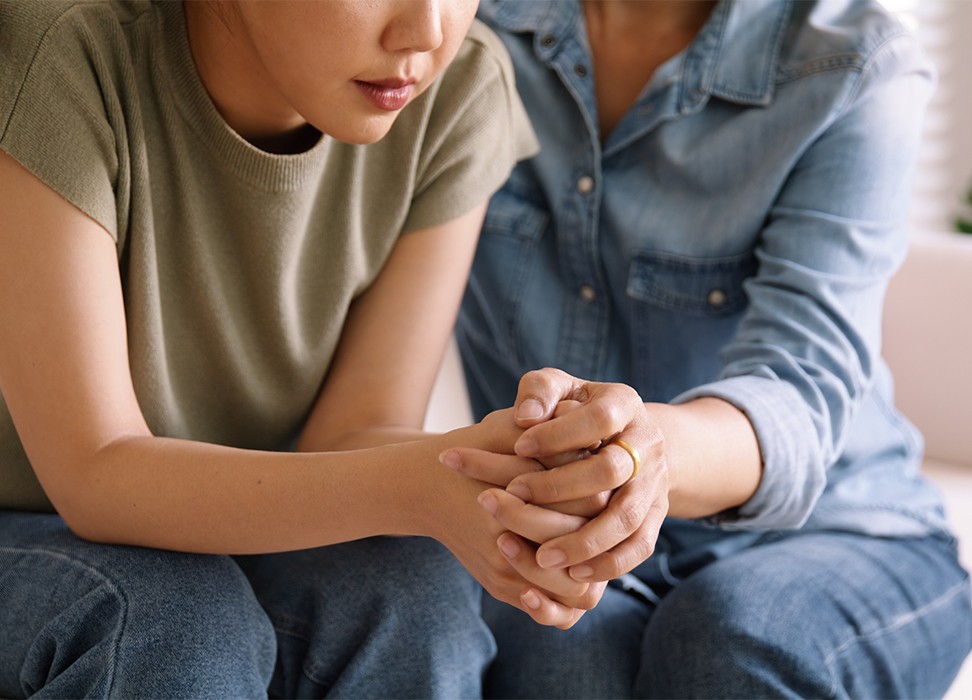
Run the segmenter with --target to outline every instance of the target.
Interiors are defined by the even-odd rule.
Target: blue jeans
[[[831,532],[807,533],[772,538],[713,562],[694,561],[695,570],[679,570],[679,556],[674,554],[664,580],[649,581],[661,596],[657,604],[610,587],[598,607],[567,632],[536,626],[522,613],[491,601],[484,601],[485,615],[499,643],[499,654],[487,677],[486,694],[493,697],[690,698],[939,698],[948,690],[972,644],[972,609],[968,576],[957,563],[953,544],[938,538],[894,540]]]
[[[442,546],[424,538],[377,538],[323,548],[281,554],[240,557],[183,554],[150,549],[95,544],[75,538],[58,516],[0,511],[0,697],[234,697],[401,697],[452,698],[480,695],[483,672],[495,654],[495,644],[480,615],[480,587]]]

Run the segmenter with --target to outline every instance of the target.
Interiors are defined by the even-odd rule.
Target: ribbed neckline
[[[156,24],[155,33],[163,52],[162,72],[172,93],[171,97],[181,115],[204,142],[213,155],[232,173],[256,187],[267,191],[285,191],[298,189],[320,173],[320,167],[333,139],[323,134],[317,144],[303,153],[288,155],[272,154],[261,150],[249,143],[232,129],[220,115],[199,76],[192,55],[182,3],[163,0],[154,4],[160,19]]]

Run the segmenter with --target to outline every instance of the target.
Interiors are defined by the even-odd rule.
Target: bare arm
[[[138,406],[129,372],[124,311],[115,248],[109,236],[95,223],[34,178],[6,155],[0,155],[0,207],[5,212],[0,234],[0,336],[0,384],[28,454],[47,493],[67,522],[81,535],[98,540],[197,551],[227,552],[268,551],[324,544],[385,532],[421,532],[429,525],[418,522],[420,510],[405,506],[402,484],[388,485],[388,463],[394,458],[385,450],[346,455],[264,453],[151,436]],[[433,491],[427,477],[441,442],[414,447],[393,459],[411,473],[401,482],[423,486],[418,493]],[[354,425],[363,425],[369,416],[354,409],[353,396],[343,397]],[[407,392],[395,387],[378,402],[393,406]],[[478,210],[459,226],[475,232]],[[450,284],[460,286],[462,261]],[[424,373],[435,373],[433,358]],[[470,251],[474,233],[464,238]],[[375,504],[363,510],[358,503]],[[440,323],[448,329],[451,318]]]
[[[276,551],[323,545],[380,534],[428,535],[446,544],[495,597],[518,606],[520,591],[528,585],[495,546],[503,529],[475,503],[485,484],[442,469],[435,459],[446,448],[460,443],[508,453],[519,431],[508,414],[449,434],[399,445],[347,452],[291,454],[254,451],[153,436],[141,413],[132,384],[128,360],[124,306],[114,243],[101,227],[41,183],[8,156],[0,152],[0,252],[0,387],[36,474],[55,507],[75,533],[92,540],[187,551],[233,553]],[[424,366],[413,365],[419,379],[415,384],[407,371],[360,392],[351,374],[369,366],[346,360],[331,373],[325,395],[339,408],[318,413],[305,439],[324,444],[367,433],[371,421],[379,433],[400,416],[406,429],[418,430],[429,386],[453,320],[447,315],[416,329],[381,314],[401,312],[380,297],[412,294],[395,284],[380,283],[361,298],[352,315],[351,332],[338,353],[353,358],[379,328],[395,362],[415,358],[416,343],[393,334],[426,335],[441,344]],[[470,257],[482,209],[448,224],[412,234],[415,245],[438,246],[442,237],[464,236]],[[537,584],[562,596],[584,596],[587,586],[536,568],[532,575]],[[465,275],[461,259],[453,273],[442,273],[443,286],[413,287],[418,295],[458,295]],[[566,605],[545,606],[540,617],[550,624],[570,624],[582,612]],[[391,279],[407,277],[404,260],[414,263],[422,257],[408,247],[389,262]],[[408,298],[406,308],[422,303]]]
[[[450,228],[404,234],[396,245],[395,251],[371,289],[354,303],[322,392],[297,445],[299,450],[310,451],[357,448],[424,437],[422,429],[431,390],[455,320],[475,248],[476,236],[466,233],[479,230],[485,210],[485,204],[458,219]]]

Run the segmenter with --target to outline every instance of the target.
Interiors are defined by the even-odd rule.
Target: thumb
[[[517,395],[514,405],[514,419],[520,427],[530,427],[553,417],[559,403],[563,400],[573,398],[576,391],[582,382],[561,370],[550,368],[546,368],[525,373],[519,382]]]

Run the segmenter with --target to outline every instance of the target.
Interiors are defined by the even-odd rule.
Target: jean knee
[[[703,573],[684,581],[665,597],[653,616],[645,638],[644,661],[637,680],[638,694],[653,697],[669,696],[706,697],[729,694],[744,697],[784,697],[796,692],[805,697],[829,696],[832,680],[825,664],[815,662],[819,655],[809,653],[792,616],[787,616],[785,601],[765,599],[746,586],[728,585],[718,577]]]
[[[136,655],[135,650],[148,652],[162,644],[172,660],[187,669],[198,667],[204,674],[215,668],[257,668],[267,680],[272,672],[275,655],[275,637],[272,625],[257,600],[247,580],[231,558],[223,556],[186,554],[145,550],[146,560],[141,565],[151,571],[150,575],[127,575],[114,581],[127,602],[126,638],[129,660]]]
[[[370,604],[386,618],[399,619],[404,628],[413,624],[426,635],[437,632],[441,634],[449,633],[451,628],[469,630],[479,627],[486,629],[481,619],[482,588],[445,547],[431,539],[421,538],[383,538],[367,543],[375,549],[369,555],[381,563],[358,581],[370,599]]]
[[[274,693],[289,696],[329,693],[336,696],[426,697],[462,697],[479,695],[483,670],[495,653],[495,643],[480,614],[481,588],[446,549],[431,539],[379,537],[310,550],[238,559],[277,629],[280,648]]]
[[[24,548],[8,557],[20,573],[18,586],[8,584],[19,610],[11,657],[2,663],[6,672],[16,673],[19,692],[66,696],[217,696],[264,693],[274,666],[275,640],[271,625],[259,607],[245,578],[228,557],[181,554],[141,548],[99,545],[76,540],[67,546]],[[4,688],[11,681],[4,675]],[[5,625],[12,623],[5,614]]]

